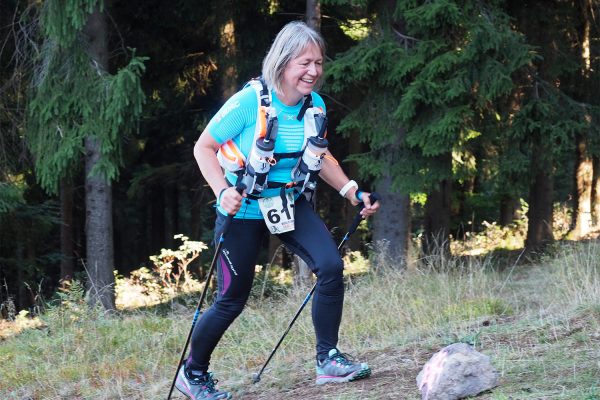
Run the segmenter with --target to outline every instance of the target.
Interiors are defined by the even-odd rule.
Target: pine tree
[[[28,56],[33,48],[28,36],[35,28],[32,18],[35,14],[33,7],[25,2],[9,0],[0,2],[0,33],[2,44],[0,48],[0,279],[4,289],[0,295],[0,302],[10,299],[17,305],[17,310],[28,309],[35,311],[34,299],[29,288],[37,287],[42,282],[45,290],[47,269],[54,267],[57,258],[56,245],[57,210],[53,201],[40,188],[36,183],[33,169],[33,160],[28,150],[24,136],[26,107],[25,101],[31,70],[31,60]]]
[[[426,193],[428,217],[424,225],[424,250],[429,253],[436,243],[447,246],[449,232],[451,187],[457,165],[457,155],[469,153],[473,143],[481,139],[486,123],[497,115],[498,105],[511,94],[515,86],[513,75],[531,61],[530,49],[521,36],[512,30],[509,19],[496,2],[436,0],[428,2],[396,1],[392,22],[388,30],[373,25],[368,36],[347,52],[336,59],[329,72],[336,90],[359,87],[363,89],[361,105],[341,122],[340,129],[345,131],[358,130],[371,147],[369,152],[355,157],[365,174],[381,177],[389,172],[393,189],[409,193]]]
[[[92,304],[99,302],[107,309],[114,309],[111,181],[119,176],[122,137],[134,127],[141,112],[144,98],[140,83],[140,77],[144,70],[143,58],[132,56],[128,64],[115,74],[109,74],[103,14],[103,2],[96,0],[49,0],[41,4],[40,17],[41,37],[36,69],[32,84],[28,110],[27,129],[30,148],[35,157],[37,177],[40,183],[48,192],[55,193],[62,178],[79,163],[84,155],[86,159],[86,207],[87,265],[89,278],[90,300]]]
[[[514,17],[516,27],[526,35],[528,42],[535,46],[535,57],[523,78],[517,106],[513,110],[507,129],[512,145],[521,154],[520,163],[503,163],[509,168],[527,178],[526,183],[529,187],[528,229],[526,243],[528,250],[536,250],[553,241],[553,203],[556,197],[555,181],[568,170],[563,166],[574,163],[573,156],[578,138],[589,138],[593,141],[598,135],[597,124],[588,119],[598,119],[597,106],[589,105],[581,95],[581,49],[577,41],[577,27],[581,22],[578,9],[572,7],[571,1],[560,1],[544,4],[533,1],[509,1],[507,8]],[[571,185],[567,185],[565,197],[571,194]],[[561,20],[561,25],[556,26],[553,21]]]

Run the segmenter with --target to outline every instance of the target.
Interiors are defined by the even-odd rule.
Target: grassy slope
[[[371,273],[349,281],[340,348],[371,364],[374,373],[372,378],[350,384],[314,386],[313,336],[309,310],[304,311],[257,386],[251,384],[251,374],[258,371],[305,295],[306,291],[300,290],[263,302],[253,299],[246,310],[227,333],[215,354],[212,367],[217,373],[221,387],[231,390],[241,399],[419,399],[415,378],[427,359],[443,346],[458,340],[476,341],[477,349],[490,356],[501,375],[500,387],[479,397],[483,399],[600,399],[600,244],[585,244],[576,249],[567,248],[536,266],[508,266],[500,273],[490,260],[424,260],[417,269],[403,273],[393,272]],[[45,327],[28,330],[0,342],[0,399],[165,399],[190,323],[195,303],[186,308],[178,306],[126,313],[110,317],[86,309],[74,293],[63,307],[54,309],[44,317]]]

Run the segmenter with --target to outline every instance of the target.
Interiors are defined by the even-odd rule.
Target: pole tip
[[[256,373],[254,375],[253,373],[252,380],[253,384],[255,384],[259,382],[260,382],[260,374]]]

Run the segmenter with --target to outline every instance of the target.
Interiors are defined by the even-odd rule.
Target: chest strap
[[[282,153],[274,153],[274,156],[275,160],[279,161],[280,159],[293,158],[298,158],[302,156],[303,152],[304,151],[296,151],[298,152]]]

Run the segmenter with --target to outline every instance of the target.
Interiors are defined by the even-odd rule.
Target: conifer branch
[[[395,35],[398,36],[398,40],[403,46],[405,50],[409,50],[407,49],[414,44],[414,43],[419,41],[419,39],[403,34],[393,27],[391,28]]]

